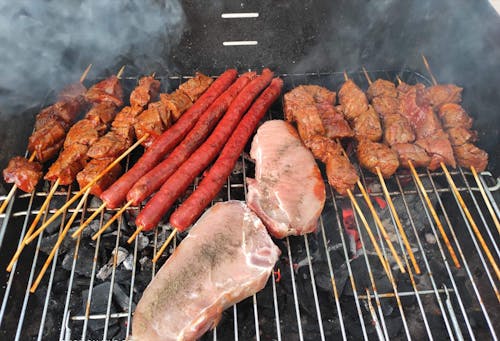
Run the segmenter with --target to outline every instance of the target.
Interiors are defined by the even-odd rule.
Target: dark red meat
[[[7,167],[3,171],[3,175],[5,182],[9,183],[13,183],[20,189],[25,192],[29,193],[33,191],[36,185],[42,176],[42,165],[38,162],[34,161],[30,162],[30,161],[23,157],[16,156],[12,158],[9,162]]]

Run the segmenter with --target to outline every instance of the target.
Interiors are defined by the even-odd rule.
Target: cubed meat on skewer
[[[87,162],[86,154],[88,149],[88,147],[84,145],[76,143],[71,145],[63,150],[56,161],[52,165],[44,178],[47,180],[52,181],[59,179],[60,185],[68,185],[73,182],[78,172],[80,172],[85,166]]]
[[[385,98],[397,98],[398,94],[396,87],[394,83],[390,81],[382,79],[378,79],[372,83],[369,87],[366,93],[367,96],[370,101],[378,97]]]
[[[66,134],[66,128],[58,121],[53,121],[49,124],[47,124],[40,129],[36,131],[29,137],[28,147],[29,153],[36,153],[36,158],[42,163],[55,157],[63,145]]]
[[[197,72],[195,76],[189,80],[180,85],[179,88],[181,90],[191,99],[191,102],[194,102],[206,91],[213,81],[211,77],[206,76],[203,74]]]
[[[462,99],[461,95],[463,88],[457,86],[452,84],[438,84],[440,85],[435,85],[425,88],[421,96],[421,100],[427,104],[430,104],[434,109],[438,109],[442,105],[446,103],[460,103]]]
[[[114,75],[96,84],[89,89],[86,93],[86,98],[89,102],[96,103],[106,102],[110,102],[114,103],[117,107],[121,107],[123,104],[123,91],[120,82],[120,80]]]
[[[397,98],[393,97],[375,97],[372,101],[371,103],[377,113],[382,117],[389,115],[399,114],[398,109],[399,111],[399,102]]]
[[[455,128],[449,128],[447,131],[448,136],[451,143],[453,147],[462,145],[466,143],[471,143],[477,141],[477,132],[473,130],[469,130],[465,128],[461,127],[457,127]]]
[[[460,127],[467,129],[471,129],[473,121],[472,119],[459,104],[452,103],[448,103],[440,106],[438,113],[441,120],[445,129]]]
[[[302,85],[284,95],[284,108],[286,120],[290,122],[296,122],[299,134],[302,140],[305,141],[312,137],[317,135],[324,136],[326,132],[318,109],[313,97]]]
[[[463,167],[470,168],[472,165],[476,170],[477,172],[481,172],[485,170],[488,163],[488,154],[483,150],[470,143],[466,143],[459,146],[455,146],[454,149],[458,164]]]
[[[424,149],[431,157],[431,161],[428,167],[431,171],[435,170],[440,167],[441,162],[454,168],[456,167],[456,161],[454,157],[453,150],[450,142],[446,134],[442,131],[435,135],[428,137],[416,140],[415,144]]]
[[[96,127],[92,121],[85,119],[83,119],[74,124],[73,126],[69,131],[64,142],[64,148],[68,148],[71,144],[79,143],[84,145],[89,146],[96,142],[99,139],[100,133],[106,130],[106,126],[101,123]]]
[[[143,111],[139,109],[134,109],[129,106],[126,106],[118,113],[111,125],[111,130],[118,135],[128,140],[132,140],[134,138],[135,134],[133,126],[137,120],[137,116]]]
[[[375,142],[380,140],[383,134],[382,128],[379,117],[371,105],[368,105],[366,111],[359,115],[351,121],[351,125],[354,131],[355,138],[358,140],[363,139],[368,139]]]
[[[348,123],[343,116],[333,105],[329,107],[325,107],[324,110],[320,110],[321,115],[321,119],[325,130],[325,134],[328,138],[332,139],[343,138],[349,138],[354,136],[354,133]]]
[[[132,141],[131,139],[127,139],[113,131],[109,131],[96,142],[91,145],[87,153],[87,156],[94,159],[100,159],[115,158],[122,154],[126,150],[130,147]]]
[[[77,180],[80,188],[83,188],[94,179],[116,159],[112,158],[97,160],[99,159],[92,159],[85,167],[82,171],[77,174]],[[112,168],[103,176],[91,187],[90,194],[98,196],[113,183],[119,176],[121,174],[122,168],[119,163]]]
[[[134,126],[135,132],[137,139],[140,139],[147,134],[150,136],[142,144],[147,147],[152,143],[154,139],[160,135],[171,125],[170,112],[166,106],[160,101],[149,104],[148,109],[144,111],[137,117],[137,121]]]
[[[79,82],[75,83],[73,83],[67,86],[62,89],[58,96],[58,102],[67,102],[72,100],[76,100],[82,103],[85,101],[85,94],[87,90],[83,84]]]
[[[160,94],[160,101],[167,107],[171,114],[173,121],[177,121],[180,117],[193,103],[189,97],[181,90],[177,90],[171,94]]]
[[[408,161],[411,161],[414,167],[428,167],[431,161],[431,158],[424,149],[413,143],[400,143],[391,145],[391,149],[395,151],[398,155],[399,162],[401,167],[410,168]]]
[[[35,131],[41,129],[46,125],[53,121],[58,121],[65,129],[69,129],[72,123],[74,122],[84,106],[81,100],[76,99],[72,99],[65,102],[58,102],[44,109],[36,116],[35,125]]]
[[[345,118],[351,121],[368,110],[368,100],[365,94],[353,81],[349,79],[342,86],[338,93],[339,101],[342,106]]]
[[[384,178],[389,178],[394,174],[399,166],[398,156],[396,152],[386,145],[381,143],[374,142],[367,139],[361,139],[357,147],[357,155],[360,165],[376,175],[377,173],[377,168],[379,168]]]
[[[160,81],[155,79],[151,76],[146,76],[139,79],[139,83],[137,87],[131,92],[130,97],[130,106],[137,110],[141,110],[149,103],[157,97],[160,89]]]
[[[409,123],[407,119],[403,116],[399,114],[391,114],[383,117],[384,133],[384,142],[390,146],[395,144],[408,143],[415,141],[415,135],[412,128]]]
[[[13,183],[19,188],[25,192],[29,193],[33,191],[36,185],[42,176],[42,166],[39,162],[33,161],[31,162],[25,158],[17,156],[12,158],[9,162],[7,168],[3,169],[3,174],[4,180],[8,183]]]
[[[85,116],[87,120],[91,120],[96,128],[101,125],[105,125],[105,130],[109,124],[114,120],[117,114],[117,107],[113,103],[109,102],[104,102],[95,105],[89,110]]]

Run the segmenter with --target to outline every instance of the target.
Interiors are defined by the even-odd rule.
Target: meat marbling
[[[229,201],[216,204],[201,217],[146,289],[134,312],[131,340],[195,340],[219,322],[223,310],[261,290],[265,285],[280,254],[279,248],[274,244],[261,221],[242,201]]]
[[[248,204],[265,223],[269,231],[274,237],[281,238],[290,235],[302,235],[315,230],[325,202],[325,186],[319,169],[312,154],[303,144],[294,128],[287,121],[273,120],[264,123],[258,130],[253,140],[250,154],[252,158],[256,160],[255,173],[255,179],[248,179]]]

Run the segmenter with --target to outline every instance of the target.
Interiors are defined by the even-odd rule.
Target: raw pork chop
[[[133,321],[133,340],[193,340],[198,338],[209,329],[216,325],[225,309],[262,289],[266,283],[280,254],[279,248],[274,244],[261,221],[243,202],[231,201],[216,204],[204,214],[192,228],[190,232],[147,287],[135,311]]]
[[[312,154],[302,143],[296,131],[289,123],[279,120],[272,120],[264,123],[258,130],[253,140],[251,150],[251,157],[256,160],[255,179],[248,179],[248,193],[247,200],[248,204],[264,222],[272,235],[277,238],[283,238],[289,235],[301,235],[314,231],[325,202],[325,186],[319,169]]]

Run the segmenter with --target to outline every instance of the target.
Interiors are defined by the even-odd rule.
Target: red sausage
[[[253,101],[258,95],[269,83],[272,80],[273,74],[269,69],[265,69],[261,76],[251,82],[238,96],[233,102],[225,115],[205,143],[192,154],[187,161],[183,163],[179,169],[168,179],[140,213],[136,220],[136,225],[145,230],[149,230],[153,228],[158,224],[162,217],[171,207],[177,198],[181,196],[197,175],[203,171],[215,158],[222,148],[236,127],[242,116],[248,109]]]
[[[181,117],[176,123],[156,139],[131,169],[116,181],[112,186],[102,193],[100,197],[106,205],[107,208],[116,208],[122,204],[126,197],[127,193],[137,180],[158,164],[162,160],[166,153],[170,152],[184,137],[207,108],[232,84],[237,76],[237,71],[234,69],[229,69],[222,74],[209,88]]]
[[[217,194],[226,181],[252,133],[273,102],[277,99],[280,94],[283,83],[281,79],[276,78],[254,103],[232,134],[222,150],[217,160],[206,176],[195,191],[191,195],[170,217],[170,223],[180,231],[184,230],[201,214],[203,210]],[[142,225],[145,221],[137,219],[138,227],[144,226],[146,228],[150,226]],[[147,217],[147,213],[143,210],[141,213],[143,217]],[[168,194],[169,188],[165,186],[165,190]],[[183,183],[183,190],[188,186]],[[153,208],[149,211],[154,211],[154,206]],[[179,195],[182,193],[175,193]]]
[[[132,188],[127,195],[127,201],[132,201],[132,205],[137,205],[158,189],[201,144],[226,111],[233,100],[252,79],[256,77],[255,72],[249,72],[243,75],[210,106],[200,118],[194,127],[184,139],[174,150],[169,156],[141,178]]]

